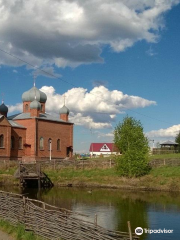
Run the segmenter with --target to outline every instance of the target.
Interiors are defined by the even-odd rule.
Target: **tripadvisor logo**
[[[142,235],[143,233],[143,229],[140,227],[138,227],[135,229],[135,233],[138,235]]]

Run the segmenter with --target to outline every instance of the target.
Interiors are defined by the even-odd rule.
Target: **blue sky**
[[[180,5],[178,0],[149,0],[145,2],[141,0],[129,1],[122,0],[102,1],[93,0],[51,1],[33,0],[29,3],[25,1],[7,1],[0,0],[0,7],[1,18],[0,23],[0,48],[29,63],[35,67],[26,64],[0,51],[0,91],[4,96],[5,104],[9,106],[9,115],[22,110],[21,94],[31,88],[33,84],[33,74],[37,75],[36,86],[46,92],[48,99],[46,111],[57,115],[59,110],[63,103],[63,94],[66,94],[66,105],[71,110],[70,119],[75,123],[74,132],[74,152],[88,152],[90,142],[111,142],[113,138],[113,129],[127,114],[141,121],[144,127],[144,131],[150,139],[161,142],[168,139],[173,140],[180,128],[180,93]],[[36,69],[40,68],[55,75],[57,78],[48,77]]]

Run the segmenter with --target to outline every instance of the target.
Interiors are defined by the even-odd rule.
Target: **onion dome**
[[[0,106],[0,112],[3,113],[7,113],[8,112],[8,108],[3,102]]]
[[[22,96],[22,101],[25,102],[30,102],[34,101],[34,100],[36,96],[36,100],[42,103],[45,103],[47,99],[47,97],[45,93],[41,91],[37,88],[34,85],[30,90],[23,93]]]
[[[65,114],[69,115],[69,110],[65,105],[60,109],[59,113],[61,114]]]
[[[41,106],[40,101],[39,103],[36,99],[30,103],[30,109],[35,109],[40,110],[41,108]]]

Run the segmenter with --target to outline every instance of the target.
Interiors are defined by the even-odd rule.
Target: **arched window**
[[[50,137],[48,140],[48,150],[52,150],[52,139]]]
[[[43,110],[43,105],[41,103],[41,113]]]
[[[13,135],[11,138],[11,149],[14,149],[15,147],[15,139]]]
[[[27,113],[28,109],[28,104],[26,104],[25,106],[25,110]]]
[[[40,150],[43,150],[44,148],[44,138],[42,136],[40,139]]]
[[[3,148],[4,146],[4,135],[2,135],[4,134],[0,135],[0,148]]]
[[[58,139],[57,142],[57,150],[60,151],[60,139]]]
[[[19,137],[19,141],[18,146],[19,144],[19,149],[20,149],[24,148],[22,146],[22,137]]]

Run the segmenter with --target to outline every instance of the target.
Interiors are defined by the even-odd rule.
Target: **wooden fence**
[[[180,166],[180,159],[176,158],[178,159],[175,158],[173,159],[155,159],[150,162],[151,167],[155,168],[155,167],[170,166]]]
[[[58,208],[37,200],[26,198],[22,195],[0,191],[0,218],[8,221],[15,225],[19,223],[24,224],[26,230],[32,231],[36,234],[46,239],[57,240],[61,239],[68,240],[90,240],[88,239],[97,240],[134,240],[139,238],[134,234],[133,235],[130,228],[129,230],[129,234],[124,232],[114,231],[108,230],[98,226],[96,219],[94,223],[79,219],[79,215],[84,216],[86,215],[76,213],[62,208]]]
[[[114,167],[115,163],[115,160],[111,160],[99,159],[93,160],[89,159],[85,160],[56,160],[52,159],[54,160],[43,162],[41,162],[41,166],[42,170],[45,170],[48,166],[48,168],[57,169],[69,168],[78,169],[88,169],[97,168],[104,169]]]

